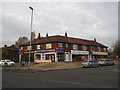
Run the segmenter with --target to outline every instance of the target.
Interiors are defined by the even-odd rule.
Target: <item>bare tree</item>
[[[116,41],[113,45],[113,53],[115,56],[119,56],[120,58],[120,41]]]
[[[29,41],[27,37],[23,36],[25,37],[22,37],[18,38],[18,39],[15,43],[15,45],[18,49],[19,45],[21,45],[28,42]]]

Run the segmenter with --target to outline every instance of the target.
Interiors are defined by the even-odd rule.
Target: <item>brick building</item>
[[[74,61],[78,61],[85,60],[90,58],[94,58],[98,60],[101,58],[106,58],[108,54],[107,47],[108,49],[108,47],[102,44],[97,42],[95,38],[93,39],[95,40],[87,40],[78,38],[68,37],[66,32],[65,35],[65,36],[56,35],[54,36],[48,36],[48,32],[46,35],[46,37],[40,37],[40,32],[37,38],[31,41],[32,45],[30,48],[29,44],[30,42],[24,44],[20,46],[19,57],[20,60],[28,61],[29,59],[29,51],[31,47],[31,61],[40,62],[56,62],[68,60],[74,62]]]
[[[10,46],[4,45],[4,47],[0,48],[2,51],[1,56],[2,54],[2,59],[9,59],[14,61],[17,62],[19,61],[19,49],[17,48],[13,45]]]

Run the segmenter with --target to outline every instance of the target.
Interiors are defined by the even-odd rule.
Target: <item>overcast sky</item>
[[[26,2],[13,2],[7,3],[9,2],[3,2],[2,5],[2,14],[2,44],[0,44],[0,46],[7,44],[8,46],[15,43],[15,41],[17,41],[19,37],[25,36],[29,38],[30,34],[30,24],[31,10],[27,7],[31,6],[34,8],[33,25],[33,32],[34,30],[37,38],[38,34],[39,32],[44,37],[47,32],[49,36],[54,35],[64,35],[65,31],[67,32],[69,37],[74,37],[84,39],[93,40],[95,37],[98,42],[99,42],[110,47],[111,47],[114,42],[118,39],[118,3],[116,2],[35,2],[30,2],[32,3]]]

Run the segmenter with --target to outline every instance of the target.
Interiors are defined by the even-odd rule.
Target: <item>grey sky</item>
[[[46,36],[45,35],[47,32],[49,36],[54,35],[64,35],[65,31],[69,32],[68,33],[68,36],[91,40],[95,37],[97,41],[106,45],[110,47],[118,38],[118,3],[116,2],[35,2],[30,2],[32,3],[26,2],[17,2],[19,3],[11,2],[9,3],[7,2],[3,3],[2,4],[2,14],[1,13],[0,15],[2,15],[2,44],[0,46],[2,46],[5,44],[10,45],[15,43],[19,37],[25,36],[29,37],[30,33],[30,22],[31,10],[27,7],[32,6],[34,9],[33,28],[33,32],[34,30],[37,38],[38,33],[40,32],[42,36]]]

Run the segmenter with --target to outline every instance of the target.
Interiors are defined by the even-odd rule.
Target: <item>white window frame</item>
[[[82,45],[82,50],[87,50],[87,46],[86,45]]]
[[[106,48],[104,48],[105,53],[106,52]]]
[[[48,44],[46,44],[46,49],[48,49],[52,48],[52,44],[50,43]]]
[[[98,49],[99,53],[101,50],[99,46]]]
[[[37,50],[41,49],[40,48],[40,45],[37,45]]]
[[[27,46],[27,50],[32,50],[32,46]]]
[[[73,48],[74,50],[78,50],[78,45],[77,44],[73,44]]]
[[[66,44],[66,47],[68,47],[68,44]]]
[[[63,47],[63,43],[58,43],[58,47]]]
[[[20,50],[23,50],[23,46],[21,46]]]

